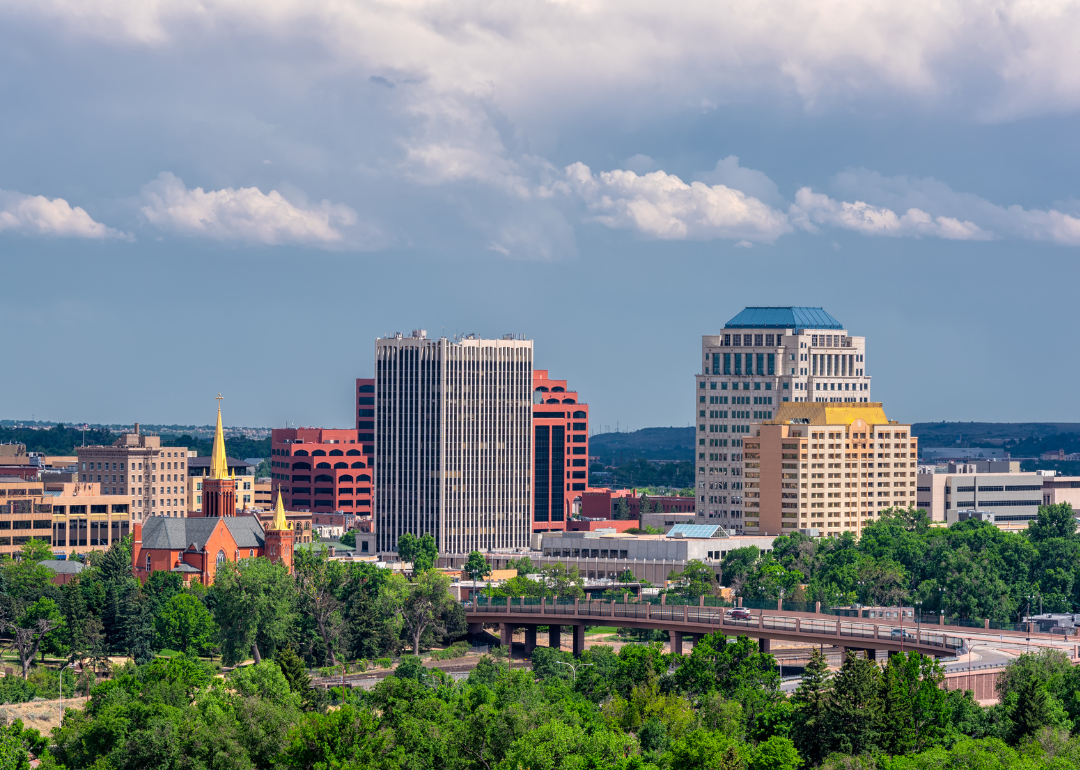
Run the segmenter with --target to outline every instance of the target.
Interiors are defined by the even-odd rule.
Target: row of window
[[[309,454],[307,450],[300,449],[292,452],[292,456],[359,456],[363,454],[360,450],[352,449],[345,451],[338,449],[333,449],[328,452],[321,449],[314,450]],[[283,456],[289,456],[290,452],[286,449],[272,449],[272,455]]]
[[[759,376],[776,374],[776,355],[772,353],[759,353],[753,354],[729,353],[717,354],[711,354],[713,375],[746,375],[750,376],[755,374]],[[711,355],[706,353],[707,358]]]
[[[782,341],[783,335],[777,334],[724,334],[721,341],[721,345],[725,347],[737,346],[750,347],[772,347],[782,345]]]

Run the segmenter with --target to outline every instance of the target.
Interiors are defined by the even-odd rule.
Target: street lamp
[[[555,661],[562,665],[566,665],[572,669],[573,675],[573,679],[576,684],[576,667],[586,667],[596,665],[594,664],[579,664],[575,665],[561,661]]]
[[[59,680],[59,704],[60,722],[62,727],[63,713],[62,699],[63,697],[63,673],[66,669],[75,665],[75,661],[73,661],[61,669]]]

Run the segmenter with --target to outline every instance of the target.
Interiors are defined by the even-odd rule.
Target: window
[[[715,390],[717,389],[717,383],[715,382],[711,382],[710,385],[710,389]]]
[[[216,559],[216,565],[219,566],[225,562],[227,558],[224,550],[219,550]]]
[[[731,353],[724,353],[723,374],[726,375],[731,375],[732,373],[731,361],[732,355]],[[726,386],[726,382],[724,385]]]
[[[755,334],[754,337],[754,345],[758,347],[763,345],[763,334]]]
[[[766,334],[765,337],[765,345],[768,347],[772,347],[774,344],[774,334]],[[775,335],[775,339],[778,340],[780,335]]]
[[[767,374],[771,376],[775,375],[776,363],[776,355],[770,352],[767,356]]]
[[[734,375],[742,375],[742,361],[743,357],[742,354],[736,353],[734,356],[735,366]],[[750,354],[747,354],[747,360],[749,365],[749,358]]]

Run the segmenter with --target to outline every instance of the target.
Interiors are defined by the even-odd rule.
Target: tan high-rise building
[[[880,402],[780,404],[774,419],[751,425],[743,446],[745,531],[749,534],[779,535],[801,530],[826,536],[850,532],[858,537],[864,526],[878,518],[886,509],[916,507],[917,463],[917,439],[912,436],[909,425],[888,420]]]
[[[865,369],[865,338],[850,336],[841,323],[819,307],[747,307],[726,324],[721,334],[702,336],[701,368],[695,377],[696,453],[696,517],[699,524],[719,524],[732,533],[750,532],[744,520],[750,513],[744,510],[743,442],[750,434],[751,424],[772,419],[783,403],[869,403],[871,379]]]
[[[102,551],[128,534],[130,527],[129,499],[123,496],[103,494],[99,483],[33,481],[9,477],[0,477],[0,554],[14,554],[31,538],[50,542],[56,554],[84,553],[90,551]]]
[[[124,432],[111,446],[91,446],[77,447],[79,482],[100,484],[103,494],[125,496],[129,499],[131,519],[141,520],[150,515],[186,517],[187,461],[187,449],[183,447],[160,447],[160,436],[142,434],[136,422],[133,432]]]

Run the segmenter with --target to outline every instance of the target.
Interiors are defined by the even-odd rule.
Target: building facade
[[[227,476],[234,478],[236,483],[236,511],[257,506],[254,472],[255,467],[244,461],[228,457],[226,459]],[[188,491],[187,510],[190,515],[203,515],[203,484],[210,474],[211,457],[188,457]],[[267,508],[272,508],[272,501],[267,501]]]
[[[160,437],[141,433],[137,422],[132,432],[124,432],[111,446],[86,446],[77,448],[79,482],[100,484],[104,494],[127,497],[132,518],[137,520],[153,515],[158,515],[177,518],[186,516],[187,506],[187,449],[183,447],[160,447]]]
[[[272,494],[276,497],[280,491],[287,511],[335,512],[342,511],[370,516],[372,508],[372,475],[373,457],[366,452],[355,429],[292,428],[272,430]]]
[[[589,419],[588,404],[581,403],[578,393],[569,389],[566,380],[549,379],[548,370],[535,369],[533,373],[533,532],[564,530],[574,508],[574,499],[580,499],[588,484],[588,459]]]
[[[1046,493],[1045,483],[1053,479],[1030,472],[1019,472],[1019,462],[949,463],[946,472],[936,472],[933,466],[920,466],[917,478],[917,507],[924,509],[933,521],[951,524],[961,520],[961,514],[971,511],[980,511],[993,514],[993,523],[1000,528],[1010,530],[1023,530],[1038,516],[1038,507],[1043,504]],[[993,466],[1010,466],[1015,466],[1011,472],[1004,472]]]
[[[13,477],[1,477],[0,482],[0,554],[14,554],[31,538],[50,542],[56,554],[75,554],[104,550],[128,534],[131,526],[130,499],[125,495],[103,495],[100,483],[78,482],[56,483],[26,480]]]
[[[375,381],[373,378],[356,378],[356,427],[358,435],[358,441],[363,444],[364,454],[374,456]]]
[[[911,433],[910,426],[889,420],[879,402],[781,403],[774,419],[753,425],[743,444],[744,531],[750,534],[775,536],[799,530],[815,530],[822,536],[835,536],[847,531],[860,536],[862,529],[891,507],[907,508],[916,506],[917,440]]]
[[[418,537],[429,532],[435,539],[440,553],[467,553],[473,550],[528,547],[532,526],[532,442],[533,342],[508,335],[499,340],[467,337],[428,339],[423,330],[376,341],[375,413],[375,527],[379,553],[395,551],[399,537],[408,531]]]
[[[743,461],[743,441],[749,434],[751,424],[773,419],[782,403],[869,403],[871,381],[865,369],[865,338],[850,336],[841,323],[820,308],[810,307],[747,307],[726,324],[722,334],[702,336],[701,371],[695,377],[695,409],[697,429],[697,482],[696,513],[699,523],[719,524],[730,532],[742,532],[745,528]]]

